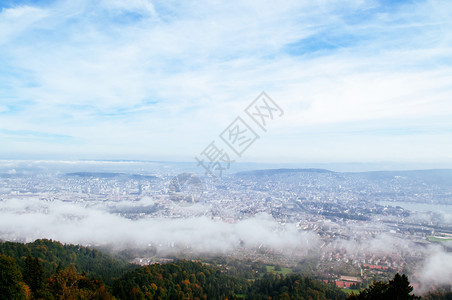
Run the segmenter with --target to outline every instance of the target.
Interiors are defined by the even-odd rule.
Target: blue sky
[[[175,1],[119,0],[81,1],[0,1],[0,159],[20,158],[75,159],[92,158],[170,160],[190,161],[225,129],[261,91],[266,91],[285,111],[284,116],[272,123],[268,130],[243,156],[242,161],[283,162],[423,162],[452,166],[452,5],[449,1],[251,1]]]

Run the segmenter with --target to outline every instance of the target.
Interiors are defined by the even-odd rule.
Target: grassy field
[[[344,289],[340,289],[347,294],[351,294],[353,292],[355,294],[359,294],[360,290],[358,289],[348,289],[342,288]]]
[[[286,275],[293,272],[291,268],[281,267],[281,271],[276,271],[274,266],[267,265],[266,267],[266,271],[278,274]]]
[[[428,236],[427,239],[432,242],[439,242],[452,241],[452,238],[443,238],[432,236]]]

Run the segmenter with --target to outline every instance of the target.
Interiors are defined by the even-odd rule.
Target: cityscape
[[[376,280],[387,279],[397,272],[410,274],[416,288],[427,288],[435,283],[423,277],[423,270],[435,267],[425,264],[430,256],[447,256],[452,247],[452,210],[450,204],[452,197],[452,170],[388,171],[364,172],[336,172],[324,169],[267,169],[243,171],[231,174],[220,179],[193,173],[178,173],[178,163],[154,163],[154,170],[146,164],[109,162],[91,162],[91,167],[101,172],[79,171],[86,164],[74,162],[66,173],[67,162],[60,163],[61,168],[45,168],[45,162],[29,162],[27,167],[4,164],[0,176],[1,212],[4,216],[0,238],[12,241],[29,242],[44,236],[66,242],[107,249],[113,253],[129,248],[134,249],[129,261],[143,265],[174,260],[178,256],[196,258],[217,255],[293,268],[307,263],[317,278],[344,288],[365,286]],[[145,234],[117,232],[118,237],[98,237],[111,229],[108,222],[87,231],[92,218],[114,217],[119,229],[123,224],[130,230],[141,231]],[[18,222],[23,218],[37,218],[40,223],[26,222],[19,227],[8,227],[5,221]],[[52,225],[76,232],[58,235]],[[184,238],[179,232],[185,230],[191,234],[191,239]],[[218,245],[199,242],[213,239]],[[89,211],[97,211],[100,215],[90,215]],[[203,226],[212,227],[212,231],[206,230]],[[446,276],[444,284],[451,283]],[[159,230],[151,236],[145,235]]]

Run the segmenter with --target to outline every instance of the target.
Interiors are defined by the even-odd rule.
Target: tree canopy
[[[413,287],[411,286],[407,276],[405,274],[401,275],[397,273],[392,280],[387,283],[379,281],[373,283],[367,288],[362,291],[357,295],[352,295],[347,299],[354,300],[402,300],[419,299],[421,298],[409,293],[413,292]]]

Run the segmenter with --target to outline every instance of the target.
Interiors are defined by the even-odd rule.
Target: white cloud
[[[417,119],[426,117],[448,119],[452,113],[450,84],[452,73],[448,64],[450,58],[451,20],[449,3],[434,0],[385,7],[378,2],[350,1],[338,3],[334,1],[284,1],[279,3],[247,1],[224,4],[214,1],[176,3],[144,0],[128,1],[103,1],[97,5],[87,2],[58,1],[46,7],[20,7],[4,9],[0,14],[1,29],[0,38],[4,45],[0,55],[9,58],[4,64],[12,73],[0,73],[0,77],[8,89],[4,105],[21,107],[14,112],[0,115],[0,121],[10,130],[29,129],[74,137],[74,143],[57,145],[46,142],[7,140],[3,153],[35,151],[65,153],[72,152],[80,157],[92,157],[100,153],[112,156],[126,155],[143,158],[153,158],[159,156],[191,158],[213,139],[264,89],[285,109],[286,115],[271,128],[280,135],[277,148],[272,146],[275,142],[262,140],[263,148],[273,149],[260,154],[249,151],[247,160],[288,156],[295,160],[310,160],[349,159],[349,150],[340,147],[361,148],[363,141],[375,139],[374,132],[382,128],[400,127],[401,123],[426,126]],[[399,149],[391,147],[390,140],[380,140],[388,153],[380,158],[384,160],[402,158],[408,150],[429,143],[433,146],[411,159],[446,159],[451,146],[446,146],[440,154],[436,152],[450,133],[450,120],[431,128],[439,134],[428,136],[402,136],[407,145]],[[347,136],[347,142],[329,140],[315,141],[306,136],[300,139],[297,133],[309,129],[313,132],[357,129],[367,125],[370,132]],[[374,154],[365,152],[374,145],[371,141],[356,157],[368,161]]]
[[[443,251],[438,248],[434,248],[430,250],[430,254],[425,260],[421,266],[416,270],[417,279],[419,283],[419,291],[424,292],[428,291],[433,286],[437,287],[440,286],[445,286],[451,284],[452,280],[452,254]]]
[[[0,12],[0,45],[7,43],[9,39],[17,37],[32,26],[37,22],[49,15],[45,10],[36,7],[26,6],[19,6],[21,7],[9,8],[3,8]]]
[[[283,228],[269,215],[260,215],[232,224],[222,221],[215,221],[207,217],[175,218],[148,218],[137,220],[131,220],[106,211],[104,207],[86,207],[80,204],[72,203],[65,203],[57,200],[48,202],[32,198],[22,198],[2,201],[0,208],[2,215],[0,222],[0,239],[33,241],[38,238],[48,238],[70,243],[81,244],[112,245],[118,249],[125,247],[147,247],[151,245],[163,253],[178,251],[182,249],[189,249],[196,253],[225,253],[243,246],[249,249],[262,246],[284,253],[296,253],[301,256],[305,255],[308,250],[318,246],[318,238],[315,234],[304,232],[299,232],[294,224],[288,224]]]

